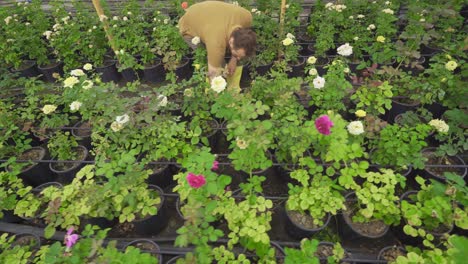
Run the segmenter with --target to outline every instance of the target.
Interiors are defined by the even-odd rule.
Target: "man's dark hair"
[[[256,33],[250,28],[241,28],[232,32],[231,36],[233,39],[233,43],[234,49],[239,49],[243,48],[245,51],[246,56],[249,57],[254,55],[256,50]]]

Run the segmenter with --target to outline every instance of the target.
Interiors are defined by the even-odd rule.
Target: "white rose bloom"
[[[355,135],[359,135],[363,133],[364,133],[364,127],[361,121],[352,121],[347,125],[347,129],[350,134]]]
[[[75,84],[79,83],[78,77],[77,79],[75,76],[71,76],[69,77],[68,78],[64,80],[64,87],[67,88],[72,88]]]
[[[359,40],[359,36],[358,38],[357,36],[352,39],[356,41]]]
[[[73,70],[69,73],[73,76],[76,76],[77,77],[85,75],[86,74],[82,71],[84,70],[79,69],[75,69]]]
[[[425,20],[426,19],[422,18],[418,21],[423,22],[425,22]]]
[[[429,122],[429,125],[433,126],[438,132],[443,133],[447,133],[449,131],[449,127],[445,121],[440,119],[434,119]]]
[[[83,69],[87,71],[92,70],[93,66],[91,65],[93,64],[87,63],[83,66]]]
[[[358,13],[357,18],[364,18],[365,16],[361,14],[359,14]]]
[[[221,76],[216,76],[218,77],[214,77],[211,82],[211,89],[218,93],[223,92],[221,91],[225,90],[227,84],[225,79]]]
[[[314,88],[319,89],[323,88],[325,84],[325,79],[323,77],[317,76],[317,77],[313,79],[313,82]]]
[[[318,74],[317,70],[315,68],[311,68],[308,72],[309,75],[314,76]]]
[[[390,5],[392,3],[390,1],[386,1],[385,4],[386,5]]]
[[[350,71],[350,69],[349,68],[345,68],[343,69],[344,73],[349,73]]]
[[[108,19],[108,17],[104,15],[100,15],[99,18],[102,23],[104,20]]]
[[[346,43],[337,48],[337,52],[339,55],[346,56],[350,56],[353,52],[353,47],[348,44],[350,43]]]
[[[45,104],[43,108],[42,109],[43,113],[45,114],[49,114],[55,111],[57,107],[58,106],[48,104],[46,106]]]
[[[82,86],[83,89],[87,90],[93,87],[93,85],[94,85],[92,81],[88,80],[84,80],[86,81],[83,81]]]
[[[194,45],[198,45],[200,42],[200,38],[198,36],[194,36],[196,37],[192,38],[191,43]]]
[[[127,21],[128,19],[125,15],[123,18],[123,21]]]
[[[70,104],[70,109],[71,111],[75,111],[79,110],[82,105],[82,103],[78,101],[75,101]]]
[[[165,107],[167,105],[168,101],[167,97],[164,95],[159,95],[158,98],[160,101],[158,104],[158,106],[163,107]]]
[[[164,19],[163,23],[164,21],[164,24],[168,24],[169,23],[169,19],[165,18],[167,19]]]
[[[125,114],[121,116],[117,116],[115,121],[120,124],[124,124],[128,122],[130,119],[128,114]]]
[[[31,24],[28,22],[26,22],[25,25],[28,26]]]
[[[13,17],[11,16],[9,16],[4,19],[5,24],[7,24],[7,26]]]
[[[291,39],[295,39],[295,36],[293,34],[289,33],[287,33],[286,37]]]
[[[90,49],[94,47],[92,46],[94,45],[90,44],[88,46]]]
[[[128,13],[127,11],[127,15],[132,15],[132,12],[129,11]]]
[[[113,16],[113,20],[117,21],[119,18],[118,16]]]
[[[354,19],[354,16],[349,16],[349,19]]]
[[[387,9],[382,10],[382,12],[393,15],[394,13],[394,11],[390,9],[387,8]]]
[[[258,10],[255,8],[251,9],[252,14],[253,13],[256,13]]]

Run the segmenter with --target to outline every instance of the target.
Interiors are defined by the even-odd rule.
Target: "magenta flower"
[[[66,243],[66,251],[69,251],[71,247],[75,244],[76,244],[77,240],[78,240],[79,236],[78,234],[72,234],[74,230],[74,228],[72,227],[68,229],[64,239],[65,245]]]
[[[204,176],[202,175],[196,175],[192,173],[188,173],[187,177],[186,178],[190,186],[194,188],[199,188],[206,184],[206,180]]]
[[[315,120],[315,125],[317,129],[319,132],[320,133],[324,135],[328,135],[330,134],[330,130],[334,125],[330,118],[326,115],[322,115]]]
[[[219,169],[219,162],[215,160],[214,160],[211,170],[215,171]]]

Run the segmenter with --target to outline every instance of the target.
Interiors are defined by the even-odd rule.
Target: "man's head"
[[[229,40],[229,44],[232,56],[239,60],[245,56],[249,57],[255,55],[256,43],[256,34],[252,29],[248,28],[241,28],[232,32]]]

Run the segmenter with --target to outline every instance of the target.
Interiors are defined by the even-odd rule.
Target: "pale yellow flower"
[[[434,119],[429,122],[430,123],[428,124],[435,128],[436,128],[437,131],[441,133],[447,133],[449,130],[449,126],[444,120],[438,119]]]
[[[44,105],[42,109],[42,112],[45,114],[49,114],[55,111],[57,107],[58,106],[48,104],[46,105]]]
[[[307,60],[307,63],[310,64],[315,64],[317,60],[318,59],[314,56],[310,56]]]
[[[191,88],[188,88],[184,90],[184,96],[189,97],[193,96],[193,92]]]
[[[294,43],[294,40],[290,38],[284,38],[286,39],[282,40],[282,44],[285,46],[288,46]]]
[[[246,149],[248,147],[248,143],[244,140],[239,138],[238,136],[236,139],[236,143],[239,148],[242,149]]]
[[[308,75],[314,76],[318,74],[317,70],[315,68],[311,68],[308,73],[310,74]]]
[[[194,45],[198,45],[200,42],[200,37],[196,36],[193,38],[192,37],[191,43]]]
[[[450,61],[449,61],[445,64],[445,68],[450,71],[454,71],[457,67],[458,66],[457,62],[456,62],[452,60]]]
[[[70,109],[71,111],[75,111],[79,110],[82,105],[82,103],[78,101],[75,101],[70,104]]]
[[[363,110],[357,110],[355,113],[356,116],[359,117],[365,117],[366,116],[366,112]]]
[[[378,36],[376,40],[378,42],[384,43],[385,41],[385,37],[381,36]]]
[[[118,132],[119,131],[123,128],[123,124],[118,123],[118,122],[115,121],[111,123],[111,128],[114,132]]]
[[[75,69],[73,70],[69,73],[73,76],[80,77],[78,76],[83,76],[84,74],[83,70],[79,69]]]
[[[92,64],[88,63],[86,63],[83,67],[84,70],[88,71],[92,70],[93,67]]]
[[[201,66],[200,64],[194,64],[194,68],[197,70],[199,70]]]
[[[78,78],[74,76],[72,76],[68,77],[68,78],[64,80],[64,87],[67,88],[72,88],[75,84],[79,83],[79,82]]]

